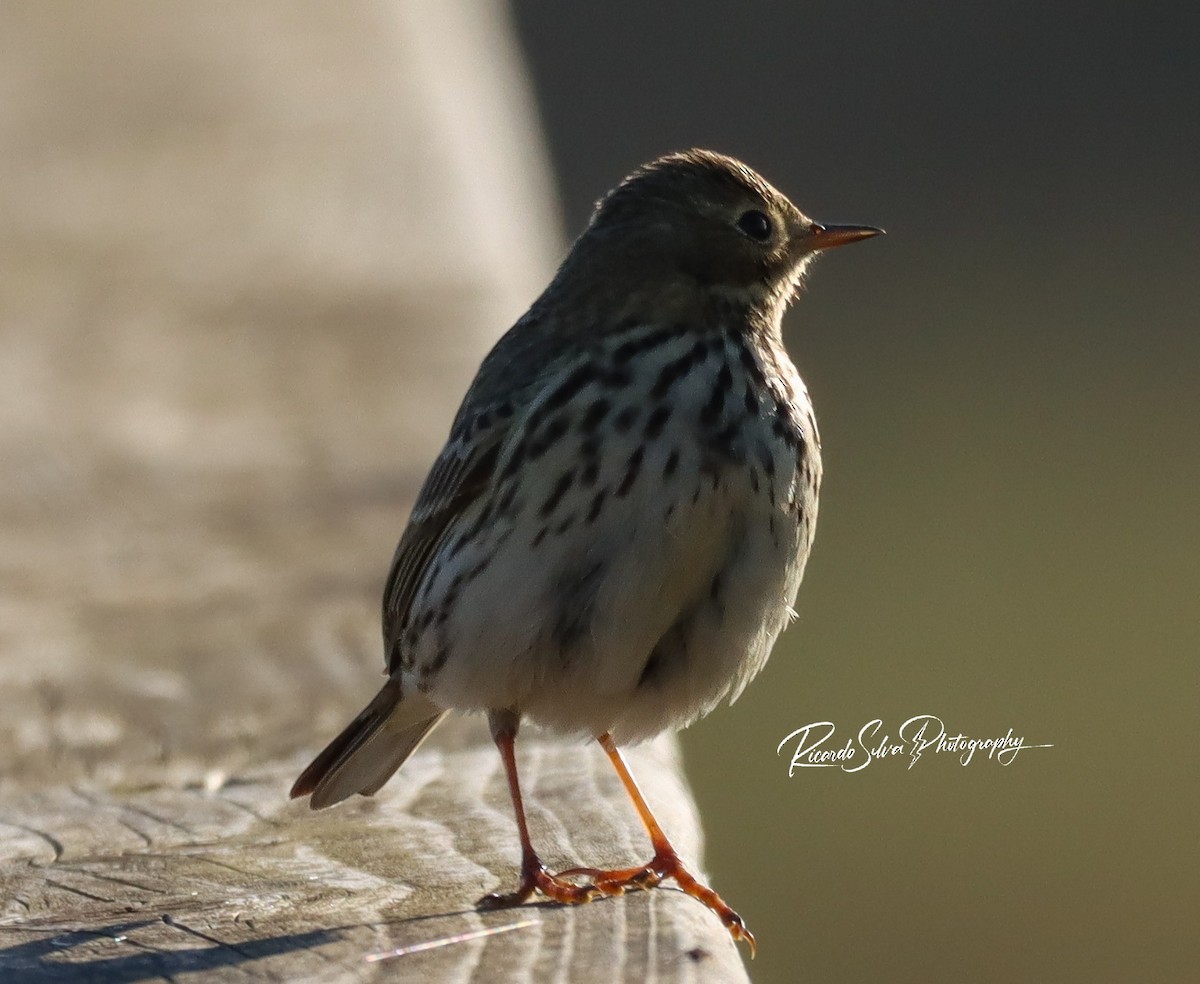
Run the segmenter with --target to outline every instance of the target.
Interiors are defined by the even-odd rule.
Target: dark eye
[[[764,242],[770,238],[772,233],[772,224],[770,218],[762,212],[757,210],[750,210],[743,213],[737,220],[737,226],[742,232],[755,241]]]

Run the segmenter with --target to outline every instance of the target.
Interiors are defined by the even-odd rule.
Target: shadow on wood
[[[448,728],[446,746],[423,749],[379,796],[313,814],[283,796],[300,758],[228,782],[114,791],[83,782],[7,796],[0,823],[5,829],[4,901],[7,916],[0,926],[0,969],[21,979],[129,981],[238,966],[242,976],[343,980],[387,973],[397,960],[408,971],[434,974],[437,980],[507,980],[534,972],[533,979],[600,980],[685,979],[684,967],[702,964],[719,980],[738,979],[741,959],[716,919],[696,902],[667,887],[579,907],[532,905],[487,914],[473,910],[476,898],[516,880],[517,845],[498,758],[470,721]],[[550,863],[619,864],[642,858],[648,847],[606,762],[594,749],[531,738],[521,750],[535,832]],[[661,741],[630,753],[666,823],[692,858],[698,850],[697,826],[671,741]],[[407,951],[390,959],[367,959],[396,950]]]

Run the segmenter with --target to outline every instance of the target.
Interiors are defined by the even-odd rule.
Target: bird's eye
[[[773,227],[770,218],[762,212],[757,210],[750,210],[743,213],[737,220],[737,227],[750,238],[758,242],[764,242],[770,239]]]

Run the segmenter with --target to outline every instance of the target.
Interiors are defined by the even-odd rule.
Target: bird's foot
[[[605,896],[622,895],[627,891],[652,888],[665,879],[673,879],[684,893],[698,900],[717,916],[730,933],[734,940],[746,942],[753,958],[756,950],[755,938],[739,915],[712,889],[702,883],[688,871],[674,850],[660,850],[646,865],[632,868],[608,870],[586,867],[576,867],[559,872],[554,879],[585,877],[591,882],[588,887]]]
[[[480,909],[492,910],[516,906],[525,902],[536,893],[540,893],[552,901],[564,904],[582,904],[600,897],[603,893],[593,885],[576,885],[560,876],[552,875],[537,858],[523,864],[521,882],[517,889],[510,893],[493,893],[483,897],[477,904]]]
[[[653,861],[645,865],[624,869],[601,869],[589,867],[575,867],[561,871],[554,876],[559,879],[586,877],[599,893],[606,896],[622,896],[626,891],[648,889],[658,884],[666,875],[656,867]]]

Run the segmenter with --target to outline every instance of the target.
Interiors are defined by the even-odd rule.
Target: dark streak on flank
[[[490,522],[496,510],[496,500],[492,499],[487,502],[476,519],[468,529],[459,536],[447,556],[452,559],[456,556],[467,543],[476,541]]]
[[[717,376],[711,396],[701,411],[701,421],[706,424],[714,424],[722,413],[727,395],[732,388],[733,382],[732,373],[728,362],[723,362]]]
[[[765,473],[769,478],[773,478],[775,474],[775,464],[774,457],[770,450],[764,442],[758,441],[758,447],[759,459]]]
[[[496,512],[498,517],[505,517],[509,515],[514,502],[518,486],[516,482],[511,482],[508,486],[498,503]]]
[[[661,435],[666,423],[671,415],[672,409],[669,405],[663,404],[656,407],[649,416],[644,427],[643,433],[644,439],[655,439]]]
[[[601,489],[594,495],[588,512],[585,517],[585,524],[591,524],[597,519],[601,512],[608,493],[608,489]]]
[[[547,424],[538,440],[530,443],[528,453],[530,460],[537,460],[556,442],[565,434],[569,426],[566,417],[561,415]]]
[[[803,439],[796,429],[790,426],[783,416],[776,416],[772,426],[773,435],[782,440],[791,450],[799,450],[799,453],[803,453]]]
[[[562,474],[539,510],[539,515],[544,518],[550,516],[574,483],[576,475],[575,469],[571,468]]]
[[[437,650],[435,654],[429,662],[422,665],[420,671],[422,676],[430,675],[437,672],[444,666],[448,659],[449,653],[448,647],[443,645]]]
[[[739,435],[741,428],[741,419],[735,418],[715,436],[715,442],[722,452],[729,454],[733,454],[733,446]]]
[[[446,591],[441,600],[443,605],[449,607],[453,607],[457,600],[461,588],[463,584],[464,574],[458,573],[451,581]]]
[[[693,367],[703,361],[708,348],[703,341],[699,341],[687,352],[663,366],[650,392],[650,398],[655,399],[662,399],[674,385],[678,381],[687,375]]]
[[[547,414],[563,407],[588,385],[597,379],[597,372],[595,366],[588,361],[574,368],[567,376],[546,398],[537,412]],[[533,418],[531,414],[531,426],[534,426]]]
[[[580,421],[580,430],[585,433],[592,433],[605,418],[611,409],[611,402],[603,397],[592,402]]]
[[[618,413],[614,421],[614,426],[619,433],[627,433],[636,421],[639,414],[638,408],[634,406],[627,406]]]
[[[466,572],[466,583],[470,583],[479,577],[487,568],[490,564],[494,555],[494,551],[485,555],[474,565]]]
[[[606,387],[610,389],[617,390],[623,389],[629,386],[633,382],[633,377],[628,368],[621,366],[608,369],[603,375],[601,382]]]
[[[710,600],[716,608],[719,621],[723,621],[725,616],[726,609],[725,602],[722,596],[724,588],[722,572],[718,572],[714,577],[710,584],[709,593]]]
[[[520,441],[512,452],[506,464],[501,476],[502,479],[512,477],[522,465],[526,452],[526,442]]]
[[[639,474],[644,457],[645,451],[644,446],[639,445],[630,456],[626,468],[625,474],[615,494],[618,498],[622,498],[628,493]]]
[[[739,352],[739,359],[744,369],[750,374],[752,378],[761,383],[765,383],[758,363],[746,342],[739,336],[735,336],[737,345]]]

